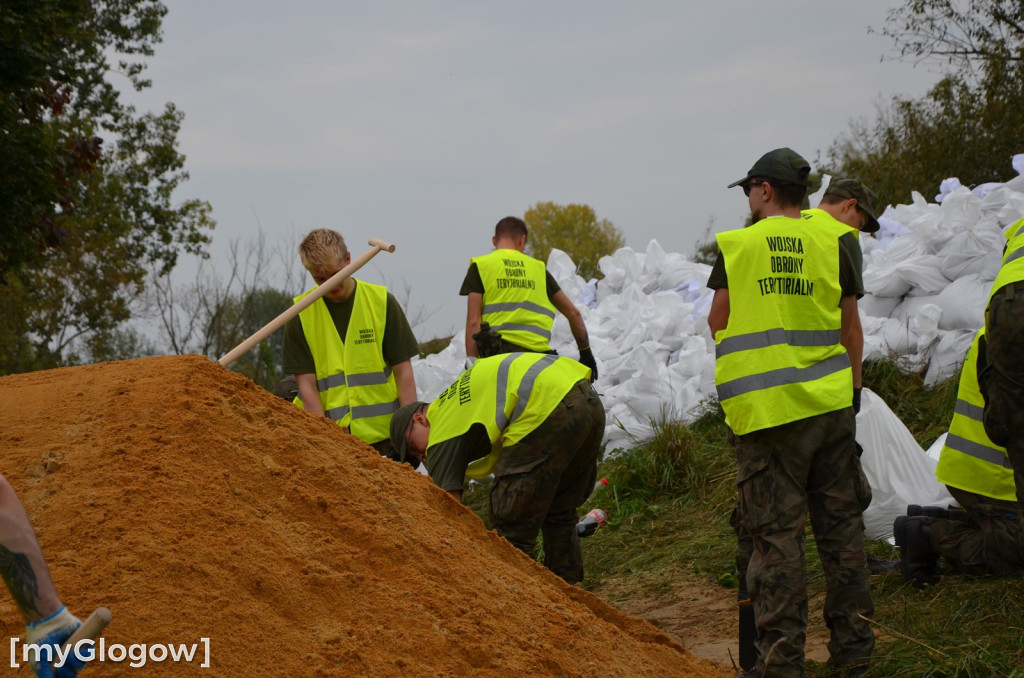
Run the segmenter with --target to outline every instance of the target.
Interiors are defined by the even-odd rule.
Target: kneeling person
[[[544,566],[571,584],[583,579],[583,567],[576,527],[578,508],[587,500],[596,479],[596,466],[605,425],[605,410],[590,382],[591,369],[569,358],[533,353],[510,353],[479,359],[432,403],[414,402],[399,409],[392,418],[390,436],[403,461],[408,457],[422,461],[437,485],[461,500],[466,476],[479,480],[494,473],[489,503],[491,527],[528,555],[534,556],[538,531],[543,534]]]

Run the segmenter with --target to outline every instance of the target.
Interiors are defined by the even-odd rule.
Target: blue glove
[[[53,663],[60,662],[57,648],[61,647],[82,623],[63,606],[59,610],[44,619],[26,624],[26,643],[41,646],[51,646]],[[75,656],[74,648],[70,648],[68,655],[60,668],[55,668],[49,663],[45,661],[46,657],[45,651],[40,654],[40,663],[32,662],[32,668],[37,678],[74,678],[86,663]]]
[[[595,382],[598,378],[598,370],[595,358],[589,346],[579,349],[579,362],[585,366],[591,369],[592,373],[590,380],[591,382]]]

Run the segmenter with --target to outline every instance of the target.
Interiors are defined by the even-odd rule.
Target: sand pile
[[[386,460],[333,425],[302,412],[202,357],[150,358],[0,378],[0,435],[4,472],[27,505],[64,601],[82,617],[99,605],[109,606],[115,618],[105,635],[107,644],[192,644],[209,637],[211,668],[203,672],[198,663],[148,662],[145,675],[292,676],[731,676],[731,672],[692,656],[647,622],[624,615],[585,591],[568,586],[485,529],[477,517],[412,469]],[[0,600],[0,638],[21,634],[23,626],[8,597]],[[109,660],[91,667],[85,675],[137,675],[139,670]]]

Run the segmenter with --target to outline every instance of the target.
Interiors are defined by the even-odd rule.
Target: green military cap
[[[390,438],[391,444],[397,452],[399,461],[405,461],[407,454],[408,443],[407,440],[407,432],[411,424],[414,413],[422,406],[427,404],[421,401],[415,401],[399,408],[392,416],[390,424]]]
[[[857,200],[857,206],[867,214],[868,220],[863,230],[867,233],[873,233],[878,231],[880,227],[875,215],[878,207],[878,199],[876,194],[864,185],[860,178],[833,178],[825,191],[824,195],[835,195],[847,199],[852,198]]]
[[[741,185],[751,178],[756,177],[775,180],[780,182],[808,187],[809,181],[810,165],[804,158],[790,148],[779,148],[765,154],[753,165],[744,178],[730,184],[729,188]]]

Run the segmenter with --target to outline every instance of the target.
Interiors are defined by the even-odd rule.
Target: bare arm
[[[413,369],[410,360],[407,360],[392,366],[393,373],[395,377],[398,394],[399,404],[403,406],[417,400],[417,396]]]
[[[727,326],[730,313],[730,307],[729,292],[726,287],[715,290],[710,311],[709,310],[708,322],[713,338],[718,332]]]
[[[471,337],[480,331],[480,327],[482,314],[482,294],[477,292],[471,292],[468,294],[467,307],[467,314],[465,340],[466,353],[468,357],[478,357],[478,350],[475,342]]]
[[[559,290],[556,294],[551,297],[551,301],[558,311],[562,313],[567,319],[574,338],[577,344],[578,348],[582,349],[589,346],[589,340],[587,331],[581,314],[575,306],[563,291]]]
[[[463,490],[449,490],[448,492],[457,500],[461,502],[462,500]]]
[[[320,400],[316,377],[315,373],[294,374],[298,386],[299,396],[302,401],[305,410],[319,416],[324,416],[325,414],[322,404]]]
[[[49,616],[61,608],[61,603],[45,563],[37,538],[24,508],[6,478],[0,475],[0,571],[11,594],[26,622],[34,622]]]
[[[850,359],[853,376],[853,388],[862,388],[863,331],[859,316],[856,296],[851,295],[842,298],[840,305],[841,313],[841,343],[846,349]]]

